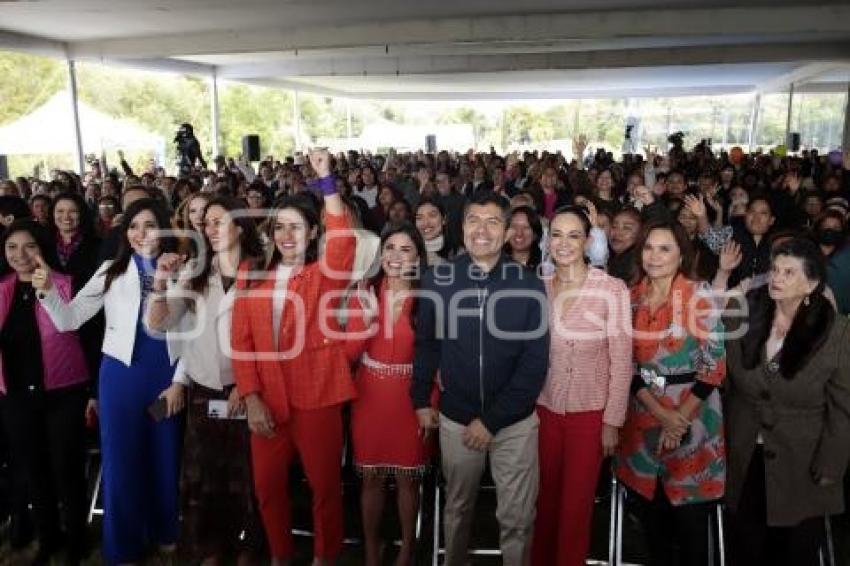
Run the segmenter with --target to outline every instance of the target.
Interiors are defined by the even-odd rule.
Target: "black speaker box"
[[[243,136],[242,141],[242,154],[249,162],[257,162],[261,160],[260,143],[260,139],[259,135],[253,134]]]
[[[432,135],[426,135],[426,152],[432,154],[437,152],[437,142],[436,135],[430,134]]]
[[[800,133],[796,132],[792,132],[790,136],[789,151],[796,152],[800,150],[801,140]]]

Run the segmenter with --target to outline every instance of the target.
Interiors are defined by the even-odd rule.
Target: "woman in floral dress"
[[[632,290],[635,374],[627,420],[621,432],[621,441],[617,464],[617,476],[630,490],[636,501],[636,512],[646,533],[651,564],[674,564],[677,545],[680,564],[706,564],[708,559],[708,517],[713,503],[724,495],[726,464],[721,401],[718,388],[725,376],[725,355],[719,307],[712,301],[707,284],[686,279],[693,259],[685,230],[678,224],[648,224],[639,243],[641,279]]]

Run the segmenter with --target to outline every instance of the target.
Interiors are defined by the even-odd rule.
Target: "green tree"
[[[3,78],[0,84],[0,125],[13,121],[37,108],[66,86],[67,80],[66,70],[60,62],[49,58],[20,53],[0,52],[0,74]]]

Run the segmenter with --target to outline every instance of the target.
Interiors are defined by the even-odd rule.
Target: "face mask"
[[[844,235],[842,231],[835,229],[825,229],[823,230],[819,230],[817,234],[819,243],[828,246],[835,246],[841,243],[844,239]]]

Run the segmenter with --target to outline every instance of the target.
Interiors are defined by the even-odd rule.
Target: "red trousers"
[[[314,531],[314,557],[325,559],[335,559],[341,551],[343,539],[343,510],[341,476],[341,460],[343,444],[341,405],[311,410],[292,409],[288,422],[277,425],[274,438],[266,438],[252,433],[251,445],[255,490],[272,557],[286,559],[293,556],[291,505],[289,493],[289,468],[297,452],[312,493],[312,508]]]
[[[603,455],[601,442],[603,411],[596,411],[558,415],[538,405],[537,411],[540,420],[539,437],[539,453],[540,481],[534,537],[532,548],[532,565],[537,566],[584,566],[590,543],[591,526],[595,495]]]

